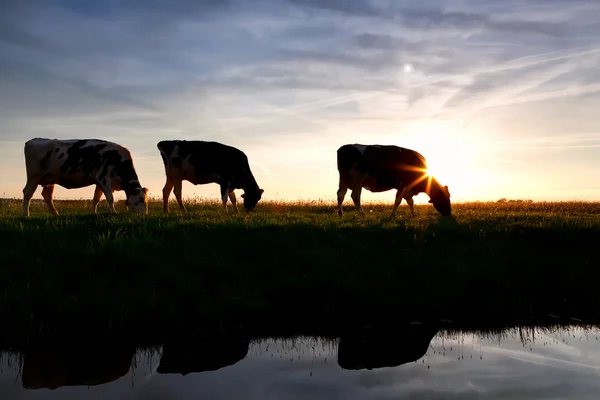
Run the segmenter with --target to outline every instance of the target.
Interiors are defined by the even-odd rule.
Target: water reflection
[[[62,386],[93,386],[113,381],[124,376],[129,372],[136,350],[136,346],[113,346],[107,347],[96,344],[91,344],[87,346],[73,346],[49,349],[29,350],[24,353],[22,372],[22,384],[25,389],[38,389],[42,388],[55,389]]]
[[[186,375],[190,373],[196,373],[217,370],[232,365],[245,358],[248,352],[250,342],[249,338],[237,336],[221,335],[223,336],[204,337],[199,342],[198,338],[181,338],[163,344],[162,355],[156,372],[162,374],[177,374]]]
[[[412,324],[389,330],[379,330],[373,327],[345,333],[338,338],[310,337],[302,336],[284,339],[231,336],[177,338],[166,342],[155,350],[135,350],[129,346],[113,347],[95,347],[30,351],[23,354],[4,354],[0,364],[0,398],[41,399],[103,398],[148,400],[166,398],[260,399],[267,398],[396,398],[400,397],[431,398],[596,398],[600,384],[600,345],[598,329],[569,326],[531,329],[511,329],[493,333],[451,331],[423,324]]]
[[[393,330],[388,329],[382,330],[374,328],[368,328],[340,336],[337,358],[340,368],[350,370],[371,369],[375,368],[394,367],[419,359],[425,355],[433,338],[440,331],[437,327],[426,324],[409,324]]]

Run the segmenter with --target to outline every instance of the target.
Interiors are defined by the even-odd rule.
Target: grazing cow
[[[164,212],[168,214],[168,199],[172,190],[173,190],[181,211],[187,211],[182,201],[182,181],[186,180],[195,185],[213,183],[219,183],[224,211],[227,213],[227,200],[230,199],[236,211],[238,211],[234,189],[243,189],[244,206],[247,212],[253,210],[264,192],[258,185],[250,169],[247,156],[237,148],[216,142],[176,140],[167,140],[156,143],[164,163],[166,178],[166,182],[163,189]]]
[[[115,143],[94,139],[77,139],[65,140],[41,138],[35,138],[26,142],[24,147],[27,181],[23,191],[23,216],[29,216],[29,203],[38,185],[43,186],[42,195],[52,214],[58,215],[52,199],[54,189],[57,184],[68,189],[79,188],[95,185],[95,190],[92,203],[92,213],[96,213],[97,205],[102,195],[106,197],[110,212],[115,214],[113,191],[122,189],[126,195],[126,205],[133,211],[147,214],[148,203],[147,198],[148,189],[140,185],[129,150]]]
[[[342,216],[342,204],[348,189],[352,190],[351,197],[358,211],[364,215],[360,202],[362,187],[372,192],[382,192],[397,188],[394,206],[390,217],[395,217],[397,209],[403,198],[407,201],[413,217],[415,217],[413,196],[424,192],[430,197],[429,201],[442,216],[451,216],[450,194],[447,186],[442,186],[435,178],[428,175],[426,163],[424,157],[416,151],[391,145],[375,145],[347,144],[340,147],[337,151],[337,166],[339,173],[339,188],[337,192],[338,202],[338,214]]]

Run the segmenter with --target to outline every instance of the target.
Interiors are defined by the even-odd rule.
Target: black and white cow
[[[41,138],[35,138],[26,142],[24,147],[27,181],[23,191],[23,216],[29,216],[29,203],[38,185],[43,186],[42,195],[52,213],[58,215],[53,203],[53,193],[56,184],[68,189],[79,188],[96,185],[92,205],[92,213],[96,213],[97,205],[102,195],[106,197],[110,212],[115,213],[113,191],[122,189],[126,195],[126,205],[133,211],[146,214],[148,209],[147,188],[141,186],[133,164],[132,157],[128,149],[115,143],[94,139],[75,139],[65,140]]]
[[[339,188],[337,192],[338,202],[338,214],[342,216],[342,204],[348,189],[352,191],[351,197],[358,211],[364,215],[360,202],[362,187],[372,192],[381,192],[396,189],[397,193],[391,216],[394,217],[403,198],[406,199],[414,218],[414,202],[412,197],[422,192],[426,193],[430,197],[429,201],[442,216],[451,216],[451,209],[450,194],[447,186],[442,186],[435,178],[428,175],[425,158],[419,153],[413,150],[391,145],[377,145],[347,144],[340,147],[337,151],[337,166],[339,173]]]
[[[244,206],[247,212],[253,210],[265,191],[259,187],[250,169],[247,156],[240,149],[216,142],[204,141],[167,140],[160,141],[157,145],[163,160],[166,176],[166,182],[163,189],[164,212],[168,214],[168,200],[172,189],[181,210],[186,211],[182,201],[182,181],[186,180],[195,185],[213,183],[219,184],[224,211],[227,212],[227,200],[230,199],[236,211],[238,211],[234,189],[243,189]]]

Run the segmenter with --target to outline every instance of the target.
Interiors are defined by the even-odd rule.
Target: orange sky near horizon
[[[532,153],[561,153],[559,149],[543,138],[525,140],[531,148],[522,147],[519,141],[504,141],[494,138],[492,127],[484,130],[489,133],[487,139],[477,134],[485,128],[483,123],[475,122],[461,130],[428,121],[417,121],[397,135],[350,135],[354,140],[339,141],[317,139],[313,136],[304,142],[299,134],[297,139],[275,143],[267,149],[252,146],[240,147],[249,157],[251,167],[260,186],[265,189],[264,200],[317,200],[335,201],[338,179],[335,154],[338,146],[346,143],[393,144],[414,149],[426,156],[430,172],[443,184],[449,186],[453,201],[487,201],[501,198],[543,200],[600,200],[597,192],[586,190],[566,192],[550,185],[551,177],[543,173],[543,168],[554,170],[551,159],[540,159],[537,166],[530,168]],[[120,142],[132,150],[136,168],[142,184],[150,188],[150,197],[161,198],[161,192],[164,181],[164,168],[158,150],[136,155],[135,149],[141,147],[125,138]],[[3,146],[0,150],[0,158],[13,160],[10,170],[3,170],[2,197],[20,197],[25,180],[24,160],[22,154],[23,143],[14,142],[13,146]],[[188,182],[184,182],[183,197],[206,197],[219,200],[219,188],[217,184],[195,186]],[[55,193],[55,199],[69,199],[92,198],[93,187],[69,190],[57,186]],[[362,197],[364,202],[377,201],[393,202],[395,192],[373,193],[364,190]],[[572,170],[555,171],[567,183],[575,183],[578,177],[568,175],[581,167],[576,165]],[[426,203],[429,199],[424,193],[414,198],[416,203]],[[116,199],[124,199],[123,192],[116,192]],[[41,200],[41,187],[33,197]],[[582,177],[580,185],[585,188],[586,178]],[[351,202],[348,195],[345,202]]]

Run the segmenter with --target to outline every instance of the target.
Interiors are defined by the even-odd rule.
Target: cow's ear
[[[433,203],[433,200],[431,199],[427,202],[432,203]]]
[[[247,197],[246,196],[244,192],[241,196],[243,198]]]
[[[264,193],[264,189],[260,189],[260,191],[259,191],[261,195]]]

